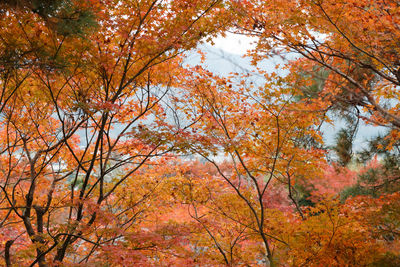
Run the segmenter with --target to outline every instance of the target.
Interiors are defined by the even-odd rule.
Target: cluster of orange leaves
[[[359,173],[344,169],[339,172],[327,162],[320,125],[329,119],[326,111],[338,102],[362,107],[364,112],[360,117],[370,124],[391,126],[391,142],[395,143],[400,125],[397,78],[400,8],[394,1],[335,1],[331,0],[223,1],[186,0],[172,1],[129,1],[93,0],[88,2],[74,1],[84,9],[92,8],[98,24],[87,36],[61,35],[54,30],[52,18],[44,19],[25,7],[7,10],[0,24],[0,87],[0,243],[1,265],[84,266],[378,266],[399,261],[400,194],[396,193],[378,197],[359,196],[342,203],[337,198],[341,190],[354,184]],[[259,37],[256,49],[249,52],[254,64],[276,53],[296,52],[302,55],[283,66],[289,73],[282,77],[265,69],[244,75],[233,73],[227,77],[220,77],[201,67],[183,67],[186,51],[228,29]],[[314,206],[300,206],[297,184],[314,184]],[[319,77],[312,75],[322,69],[329,71],[321,89],[314,98],[304,98],[304,88],[311,87]],[[254,76],[263,80],[261,84],[251,81]]]

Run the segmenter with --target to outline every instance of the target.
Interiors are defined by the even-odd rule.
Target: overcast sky
[[[257,38],[240,35],[227,32],[225,37],[219,36],[221,37],[216,38],[213,40],[215,44],[214,45],[215,48],[221,49],[229,53],[239,55],[244,55],[247,51],[248,50],[254,47],[254,42]]]

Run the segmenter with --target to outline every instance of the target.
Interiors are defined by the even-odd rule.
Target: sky
[[[243,35],[234,34],[229,32],[227,32],[225,37],[220,36],[214,39],[213,40],[214,44],[213,47],[219,49],[223,50],[229,53],[237,55],[244,55],[247,51],[247,50],[251,49],[255,47],[254,43],[257,39],[254,37],[250,37]]]

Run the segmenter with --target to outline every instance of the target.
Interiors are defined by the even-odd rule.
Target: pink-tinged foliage
[[[334,165],[326,165],[324,171],[324,177],[312,181],[312,185],[314,189],[313,193],[315,197],[320,196],[326,196],[331,197],[335,196],[345,188],[353,185],[357,183],[358,172],[345,167],[342,167]]]

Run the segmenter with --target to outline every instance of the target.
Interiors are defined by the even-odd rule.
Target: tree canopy
[[[172,0],[92,0],[88,1],[36,0],[4,1],[0,3],[0,184],[0,265],[7,266],[398,266],[400,262],[400,183],[398,139],[400,132],[399,94],[400,78],[399,44],[400,6],[396,1],[278,0],[274,1]],[[207,55],[197,47],[227,32],[256,37],[256,46],[246,54],[255,66],[254,70],[225,76],[210,72],[202,63],[195,66],[184,64],[188,54],[198,52],[204,62]],[[362,151],[352,146],[360,123],[384,127],[387,131],[372,139]],[[336,117],[346,121],[346,128],[338,129],[334,147],[325,145],[321,124],[335,124]],[[291,55],[274,69],[263,69],[259,63],[277,56],[282,56]]]

